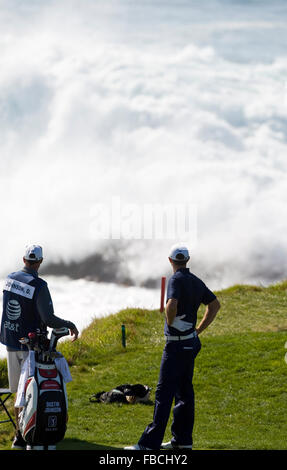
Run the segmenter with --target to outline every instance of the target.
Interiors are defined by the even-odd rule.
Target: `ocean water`
[[[100,252],[103,264],[119,256],[120,262],[112,266],[112,286],[94,284],[95,293],[100,288],[106,301],[103,310],[112,309],[109,296],[118,289],[117,282],[127,276],[138,289],[149,279],[158,280],[169,273],[168,254],[170,245],[180,240],[188,244],[191,252],[191,269],[213,288],[221,288],[238,282],[264,284],[287,278],[286,208],[287,204],[286,158],[287,140],[287,3],[282,0],[204,0],[144,0],[139,2],[130,0],[50,0],[43,2],[32,0],[0,0],[0,41],[1,63],[0,86],[0,191],[1,217],[0,248],[2,277],[19,267],[25,244],[32,242],[42,243],[46,263],[80,263],[86,257]],[[169,206],[175,204],[195,208],[190,229],[167,236],[145,238],[137,233],[133,223],[147,205]],[[78,289],[93,289],[83,278]],[[152,223],[141,218],[139,222],[141,229]],[[112,223],[117,223],[117,236],[112,236]],[[67,280],[64,290],[69,298],[70,286]],[[114,201],[120,202],[119,210],[114,209]],[[123,289],[120,298],[124,299],[127,291]],[[100,232],[107,223],[107,233]],[[76,304],[82,306],[80,294]],[[146,290],[141,299],[149,298]]]

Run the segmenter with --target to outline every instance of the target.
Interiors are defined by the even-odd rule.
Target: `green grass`
[[[222,307],[213,324],[201,335],[202,349],[196,361],[194,380],[196,407],[194,434],[194,449],[286,449],[287,405],[287,365],[285,361],[287,334],[286,298],[287,281],[267,288],[250,286],[235,286],[217,293]],[[89,397],[94,393],[110,389],[123,383],[145,383],[153,388],[150,398],[153,402],[164,341],[163,332],[163,315],[157,310],[151,311],[133,308],[121,311],[117,314],[101,319],[95,319],[76,343],[64,342],[60,348],[70,364],[73,381],[67,385],[69,400],[69,420],[65,439],[58,445],[58,449],[113,449],[136,443],[147,424],[152,421],[153,403],[131,405],[89,403]],[[0,449],[9,449],[13,435],[12,425],[0,424]],[[0,361],[1,386],[6,385],[6,361]],[[121,323],[126,325],[127,339],[126,350],[121,345]],[[171,438],[170,430],[171,416],[165,439]],[[204,307],[199,310],[199,318],[203,315]]]

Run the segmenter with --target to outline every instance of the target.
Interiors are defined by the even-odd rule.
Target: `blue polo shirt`
[[[167,290],[167,300],[172,298],[178,300],[177,311],[177,316],[185,315],[183,320],[191,323],[190,329],[182,332],[170,326],[165,321],[164,334],[167,335],[177,335],[184,336],[189,334],[195,329],[197,320],[197,313],[199,308],[202,303],[206,305],[213,301],[216,297],[214,293],[210,290],[208,288],[203,281],[190,272],[188,268],[179,268],[169,280]]]

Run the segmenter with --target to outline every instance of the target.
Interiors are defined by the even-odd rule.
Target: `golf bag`
[[[55,348],[58,339],[62,336],[70,333],[67,327],[52,331],[50,342],[44,333],[40,334],[29,333],[29,338],[24,338],[20,340],[29,347],[29,356],[25,364],[27,370],[23,370],[24,378],[23,382],[22,399],[23,407],[19,415],[19,426],[23,439],[31,446],[48,446],[55,445],[63,439],[65,434],[68,416],[67,411],[67,399],[66,386],[61,372],[57,363],[61,359],[65,360],[61,354],[57,353]]]

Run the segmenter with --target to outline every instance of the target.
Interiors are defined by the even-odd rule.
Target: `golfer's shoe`
[[[27,445],[26,448],[26,450],[43,450],[41,451],[46,450],[56,450],[56,445],[50,445],[45,448],[45,446],[35,446]]]
[[[45,448],[45,447],[40,445],[38,446],[27,445],[26,448],[26,450],[39,451],[39,450],[43,451]]]
[[[20,432],[18,430],[17,432],[12,443],[12,444],[11,448],[14,449],[21,450],[25,450],[26,448],[26,443],[23,438]]]
[[[153,450],[151,449],[138,444],[134,444],[136,445],[124,447],[125,450]]]
[[[185,448],[188,449],[192,449],[192,445],[180,445],[174,444],[170,441],[161,444],[161,449],[181,449]]]

